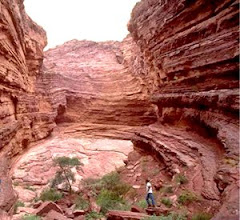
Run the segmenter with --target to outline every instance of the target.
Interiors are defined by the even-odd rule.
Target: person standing
[[[147,191],[146,200],[149,208],[152,204],[153,207],[155,207],[155,203],[153,193],[152,186],[149,180],[150,179],[146,179],[146,193]],[[149,200],[150,198],[151,202],[150,204]]]

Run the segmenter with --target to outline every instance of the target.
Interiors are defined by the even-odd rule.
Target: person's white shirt
[[[152,193],[152,187],[150,182],[147,182],[146,187],[147,194],[148,193]]]

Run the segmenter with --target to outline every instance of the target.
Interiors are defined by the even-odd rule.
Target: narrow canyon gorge
[[[56,171],[52,166],[52,158],[57,155],[78,157],[84,165],[81,171],[76,171],[76,189],[83,178],[100,177],[117,169],[126,182],[139,191],[138,196],[144,197],[145,179],[150,177],[156,189],[171,182],[177,175],[184,174],[188,181],[185,185],[177,188],[175,193],[178,197],[182,189],[193,192],[201,197],[201,201],[194,206],[187,207],[191,217],[194,210],[210,212],[213,220],[239,220],[239,46],[239,2],[235,0],[220,0],[216,1],[198,0],[142,0],[133,8],[128,26],[129,34],[122,42],[113,41],[99,42],[72,40],[61,45],[43,52],[47,42],[46,32],[27,15],[24,8],[23,0],[0,0],[0,167],[0,220],[12,219],[14,205],[19,198],[27,203],[34,199],[44,186],[45,188]],[[26,184],[36,187],[37,191],[33,192],[26,189]]]

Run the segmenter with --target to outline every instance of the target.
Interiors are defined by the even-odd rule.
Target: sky
[[[44,28],[47,33],[48,43],[47,47],[44,49],[52,48],[65,42],[73,39],[84,40],[101,41],[114,40],[121,41],[128,34],[127,27],[131,12],[134,6],[139,0],[24,0],[25,9],[28,15],[38,24]]]

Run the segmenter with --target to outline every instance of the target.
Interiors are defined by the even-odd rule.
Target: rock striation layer
[[[131,35],[138,48],[137,58],[138,62],[136,72],[140,70],[142,78],[149,90],[151,99],[158,107],[158,117],[160,123],[151,125],[139,132],[136,139],[139,145],[147,147],[151,146],[159,153],[162,160],[170,167],[172,163],[179,164],[184,164],[197,170],[191,182],[197,186],[203,197],[210,200],[228,204],[229,209],[226,213],[225,204],[215,219],[220,219],[238,215],[238,198],[229,195],[239,190],[237,182],[239,178],[237,169],[239,161],[239,78],[239,52],[238,48],[239,38],[239,15],[238,2],[223,0],[212,3],[204,0],[192,1],[166,1],[151,0],[139,2],[133,10],[131,19],[128,26]]]
[[[124,64],[124,57],[123,52],[120,48],[122,43],[116,42],[109,42],[97,43],[89,41],[81,41],[73,40],[46,52],[42,72],[43,72],[40,84],[46,87],[39,87],[39,91],[51,96],[51,103],[56,113],[57,111],[56,124],[69,123],[82,123],[122,125],[129,125],[133,126],[149,124],[156,121],[156,117],[153,105],[147,100],[149,100],[142,91],[141,81],[132,75]]]
[[[38,26],[26,15],[22,1],[15,1],[3,0],[0,4],[0,12],[1,16],[0,25],[1,30],[0,33],[0,101],[0,147],[1,153],[7,153],[8,157],[12,157],[26,148],[30,142],[43,138],[47,136],[52,127],[48,122],[50,121],[46,115],[48,103],[39,95],[35,92],[35,83],[38,76],[43,59],[43,49],[46,44],[46,35],[44,30]]]
[[[50,114],[45,115],[47,110],[44,106],[48,103],[42,97],[35,92],[35,81],[38,76],[43,59],[43,49],[46,44],[46,36],[45,31],[32,21],[27,15],[24,10],[23,1],[17,0],[12,1],[8,0],[1,0],[0,5],[0,156],[1,160],[0,177],[1,182],[0,189],[1,191],[0,198],[0,218],[4,220],[5,216],[1,216],[2,211],[10,211],[13,203],[15,199],[11,185],[11,179],[8,178],[9,172],[9,166],[7,158],[12,158],[17,155],[22,153],[28,146],[32,142],[46,137],[52,129],[54,125],[50,119]]]

